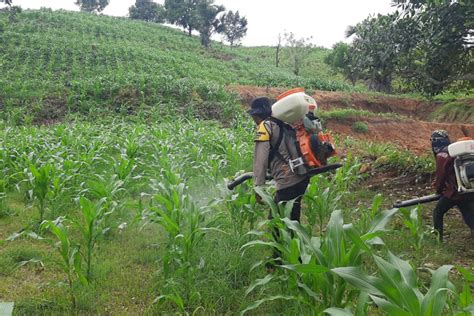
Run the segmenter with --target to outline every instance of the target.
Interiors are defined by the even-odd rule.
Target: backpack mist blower
[[[309,177],[340,168],[342,164],[333,164],[327,165],[327,158],[337,155],[333,139],[329,133],[324,133],[321,122],[313,113],[317,108],[317,104],[315,100],[304,92],[303,88],[297,88],[285,92],[277,97],[277,102],[272,105],[272,114],[269,120],[273,121],[279,126],[282,137],[278,138],[275,148],[279,148],[282,141],[286,143],[290,157],[287,161],[277,150],[274,153],[277,158],[282,160],[287,163],[293,173],[300,175]],[[236,178],[227,185],[230,190],[234,189],[236,186],[253,177],[253,173],[249,172]],[[267,177],[268,181],[272,177]]]
[[[466,138],[456,142],[448,146],[448,150],[449,156],[455,158],[454,163],[454,168],[457,184],[457,190],[460,195],[474,192],[474,140]],[[436,201],[441,198],[440,193],[401,202],[400,200],[394,204],[394,208],[398,208],[411,206]]]

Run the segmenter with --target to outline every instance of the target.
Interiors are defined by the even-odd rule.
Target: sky
[[[246,46],[258,46],[262,45],[271,46],[277,44],[278,34],[286,32],[293,32],[298,38],[305,37],[311,37],[312,44],[329,48],[338,41],[347,41],[344,36],[347,26],[356,24],[364,19],[369,15],[378,13],[385,14],[395,10],[390,4],[391,0],[215,0],[215,4],[223,4],[227,10],[239,11],[243,15],[247,17],[248,23],[248,30],[247,35],[241,43]],[[25,9],[38,9],[42,7],[48,7],[54,9],[78,10],[74,0],[13,0],[14,5],[18,5]],[[104,10],[103,14],[118,16],[127,16],[128,8],[135,3],[135,0],[110,0],[108,7]],[[157,0],[154,2],[163,3],[165,0]]]

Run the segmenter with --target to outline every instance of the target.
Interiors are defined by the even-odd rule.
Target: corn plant
[[[474,283],[474,265],[472,265],[470,269],[459,266],[456,267],[459,272],[463,275],[463,281],[464,279],[462,291],[458,294],[458,310],[456,314],[458,316],[468,316],[474,313],[474,296],[471,289]]]
[[[403,219],[403,223],[410,233],[409,241],[416,250],[421,250],[423,239],[424,241],[425,232],[422,221],[422,208],[418,206],[410,209],[404,208],[399,209]]]
[[[46,204],[48,199],[48,194],[50,191],[51,181],[52,175],[51,177],[52,170],[49,165],[45,165],[37,169],[34,165],[30,165],[31,176],[30,179],[30,184],[32,188],[32,195],[38,202],[39,219],[38,223],[41,224],[43,221],[46,208]]]
[[[411,265],[407,262],[388,252],[388,261],[378,256],[372,255],[377,267],[378,276],[371,276],[362,271],[361,267],[343,267],[330,269],[332,272],[342,278],[350,284],[361,291],[369,294],[370,300],[382,311],[390,315],[403,315],[412,316],[425,315],[442,316],[447,308],[453,312],[449,297],[449,293],[457,293],[455,288],[448,278],[448,273],[453,267],[449,265],[445,265],[432,272],[431,286],[423,294],[423,289],[419,287],[417,277]]]
[[[154,182],[153,186],[156,193],[153,195],[148,208],[142,212],[142,218],[147,222],[151,222],[158,223],[167,233],[167,246],[166,253],[163,259],[163,270],[167,280],[167,285],[176,293],[176,287],[184,290],[186,295],[185,299],[188,303],[192,300],[200,296],[199,292],[194,285],[194,273],[203,259],[198,264],[194,259],[197,248],[205,236],[210,231],[222,231],[215,227],[212,227],[213,222],[207,222],[206,215],[210,210],[205,208],[198,208],[189,195],[186,194],[186,186],[179,182],[179,176],[170,174],[167,182]],[[184,284],[176,283],[180,277],[184,278]]]
[[[225,200],[226,207],[229,212],[234,232],[237,236],[242,236],[247,224],[251,231],[255,228],[256,221],[263,215],[261,211],[258,210],[256,203],[255,195],[248,192],[248,188],[245,187],[245,184],[237,187],[235,194],[230,194]]]
[[[343,196],[342,192],[336,190],[324,176],[317,176],[312,178],[310,184],[307,189],[306,193],[303,198],[308,207],[307,208],[306,214],[309,224],[314,228],[318,223],[320,233],[322,233],[324,227],[331,213],[338,208],[339,202]]]
[[[66,275],[72,307],[76,309],[76,297],[74,291],[75,285],[79,282],[84,285],[88,284],[87,280],[83,274],[82,269],[82,256],[80,250],[80,245],[73,242],[70,235],[69,228],[65,226],[68,222],[64,217],[60,217],[53,221],[49,220],[43,222],[40,227],[42,231],[49,231],[55,236],[56,240],[49,239],[45,239],[53,248],[57,250],[61,258],[58,264],[61,269]]]
[[[104,207],[105,199],[102,199],[96,203],[92,202],[84,197],[80,198],[81,219],[73,222],[80,232],[85,245],[85,251],[82,255],[85,261],[86,267],[86,277],[88,282],[90,282],[92,278],[92,262],[93,252],[99,240],[110,228],[104,225],[106,220],[107,216],[111,214],[110,212],[106,212],[106,208]]]
[[[10,212],[8,208],[7,201],[6,182],[4,179],[0,179],[0,218],[11,215],[10,214]]]
[[[268,225],[274,229],[278,229],[279,233],[257,231],[249,233],[261,238],[250,242],[241,248],[245,249],[256,246],[262,246],[276,248],[281,254],[280,275],[268,276],[263,280],[257,280],[249,287],[247,294],[259,287],[265,287],[273,281],[282,282],[289,288],[290,296],[311,311],[318,313],[329,307],[345,307],[358,292],[347,287],[347,283],[341,278],[329,271],[337,267],[358,266],[362,265],[362,254],[372,254],[374,246],[384,244],[379,236],[383,233],[386,225],[397,210],[391,210],[377,214],[366,233],[362,234],[351,224],[344,225],[341,211],[334,211],[331,215],[325,234],[320,237],[315,237],[310,234],[311,230],[299,223],[288,218],[276,218],[264,222],[259,226]],[[271,300],[275,300],[275,296],[269,296],[244,309],[244,312],[254,309],[263,303]],[[273,209],[278,208],[262,189],[259,193],[267,204]],[[291,207],[285,210],[285,212],[291,211]]]

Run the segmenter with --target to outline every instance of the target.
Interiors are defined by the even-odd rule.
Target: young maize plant
[[[38,224],[41,224],[43,222],[46,209],[46,203],[47,203],[51,187],[52,169],[49,165],[44,165],[37,169],[34,165],[30,165],[30,177],[29,181],[32,188],[32,194],[34,199],[38,201],[38,205],[39,217]]]
[[[426,233],[423,225],[422,218],[422,206],[417,206],[419,207],[409,208],[411,209],[403,208],[400,209],[400,214],[402,215],[403,221],[404,226],[408,229],[410,234],[408,240],[412,245],[414,249],[418,251],[422,248],[422,244]]]
[[[388,255],[388,261],[376,255],[372,255],[377,268],[378,276],[373,276],[369,275],[362,271],[362,267],[349,267],[333,268],[331,271],[345,280],[350,284],[361,291],[368,294],[371,301],[375,304],[376,308],[389,315],[404,315],[409,316],[422,315],[442,316],[448,310],[451,315],[455,314],[457,311],[452,302],[452,297],[459,297],[454,286],[449,280],[448,275],[453,266],[447,265],[442,266],[435,271],[429,271],[432,273],[431,284],[427,291],[419,287],[420,283],[411,265],[393,254],[389,250]],[[461,300],[461,314],[469,310],[472,312],[474,306],[466,300]]]
[[[358,295],[358,291],[347,287],[347,282],[342,278],[332,273],[331,270],[337,267],[361,266],[364,254],[372,255],[374,246],[384,244],[379,236],[383,234],[386,225],[397,210],[391,210],[378,213],[365,233],[361,234],[352,224],[344,224],[341,211],[336,211],[332,213],[324,234],[319,237],[312,236],[310,227],[291,220],[287,217],[282,218],[278,217],[262,222],[259,227],[269,225],[273,232],[254,231],[249,233],[260,238],[243,245],[243,250],[260,245],[278,250],[281,255],[277,273],[255,281],[249,288],[247,294],[262,286],[261,292],[270,289],[271,283],[278,283],[292,295],[277,298],[271,295],[254,303],[242,312],[245,313],[256,308],[268,301],[278,299],[292,299],[299,303],[295,312],[307,313],[309,312],[317,314],[330,307],[345,307]],[[257,191],[270,206],[274,214],[278,214],[278,207],[264,190]],[[286,214],[291,210],[291,203],[287,203],[284,209]]]
[[[74,224],[78,229],[82,236],[85,252],[81,254],[84,259],[86,264],[86,277],[88,282],[91,282],[92,278],[92,259],[94,250],[99,240],[110,228],[105,225],[106,219],[110,214],[105,207],[106,200],[104,197],[96,203],[92,202],[85,197],[81,197],[80,200],[81,218],[75,221]]]
[[[207,216],[211,209],[197,207],[186,191],[186,186],[175,173],[165,173],[169,176],[163,180],[167,182],[153,181],[152,186],[155,192],[150,200],[148,208],[141,213],[142,221],[157,223],[167,232],[167,242],[166,253],[163,258],[163,270],[170,293],[159,297],[155,300],[156,304],[168,299],[177,304],[176,297],[180,298],[187,305],[200,297],[199,291],[196,287],[194,277],[195,271],[206,261],[202,257],[197,260],[196,256],[199,245],[203,240],[206,234],[211,231],[223,232],[214,226],[213,221],[208,221]],[[184,291],[184,298],[178,293]]]

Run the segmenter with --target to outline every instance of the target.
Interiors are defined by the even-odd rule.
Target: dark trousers
[[[309,184],[309,178],[308,178],[290,187],[283,189],[277,191],[274,200],[276,204],[283,202],[292,201],[290,200],[296,199],[293,206],[290,216],[290,219],[293,220],[300,221],[301,211],[301,201],[304,194]],[[271,212],[268,218],[272,218]]]
[[[439,234],[439,239],[442,240],[443,236],[443,220],[444,216],[449,210],[455,206],[457,206],[461,212],[465,223],[469,226],[471,230],[474,230],[474,200],[471,195],[469,198],[458,200],[453,200],[446,197],[441,197],[436,206],[433,212],[433,222],[435,230],[437,230]]]
[[[300,221],[301,211],[301,201],[304,194],[309,184],[309,177],[293,186],[283,189],[277,191],[274,200],[276,204],[289,201],[296,199],[293,205],[292,210],[290,215],[290,219],[293,220]],[[278,241],[280,237],[278,227],[272,233],[275,240]],[[274,249],[273,254],[274,259],[281,257],[281,253],[276,249]],[[281,264],[281,260],[276,260],[276,264]],[[272,219],[272,215],[270,210],[269,219]],[[274,266],[271,263],[270,266]]]

